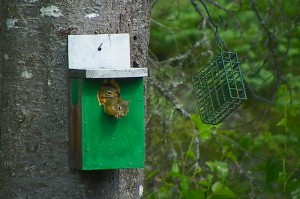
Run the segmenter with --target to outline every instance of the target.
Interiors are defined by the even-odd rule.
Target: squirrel
[[[124,101],[123,99],[119,97],[114,97],[116,98],[109,98],[104,105],[104,112],[109,115],[113,116],[118,119],[122,117],[125,117],[129,111],[128,107],[129,105],[129,101]]]
[[[106,79],[102,82],[101,87],[97,94],[98,101],[100,106],[105,104],[107,99],[112,98],[119,97],[120,95],[120,88],[116,81],[114,80],[108,80]]]
[[[122,117],[125,117],[129,111],[129,101],[124,101],[120,96],[120,87],[116,81],[112,79],[113,80],[109,80],[105,79],[102,83],[100,89],[97,94],[97,98],[100,106],[103,105],[104,107],[104,111],[105,113],[118,119]]]

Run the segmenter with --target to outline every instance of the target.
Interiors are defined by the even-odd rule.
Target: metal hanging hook
[[[222,52],[223,50],[223,43],[221,38],[219,34],[219,24],[215,24],[211,17],[211,16],[206,6],[202,0],[199,0],[201,4],[202,4],[206,11],[208,16],[211,23],[215,28],[216,41],[217,45],[221,50]],[[223,20],[221,16],[219,16],[222,22],[223,24]]]
[[[213,26],[217,29],[219,26],[219,25],[214,23],[207,8],[206,6],[202,0],[199,0],[201,4],[202,4],[205,9],[210,20]],[[220,16],[221,20],[222,20],[222,19]]]

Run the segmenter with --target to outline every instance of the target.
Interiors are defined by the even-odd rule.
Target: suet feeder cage
[[[246,94],[245,87],[242,76],[240,68],[237,54],[232,52],[228,52],[222,51],[217,54],[212,61],[203,68],[197,74],[193,76],[193,83],[196,95],[197,103],[201,117],[202,123],[214,124],[214,125],[219,123],[225,118],[242,103],[247,99]]]
[[[215,26],[216,43],[219,49],[219,51],[212,60],[195,75],[194,75],[192,79],[196,97],[196,99],[202,122],[205,123],[214,125],[218,124],[240,105],[247,99],[245,86],[243,80],[237,53],[232,52],[223,50],[223,43],[219,34],[218,30],[218,26]],[[204,6],[210,18],[210,16],[205,5],[200,1]]]

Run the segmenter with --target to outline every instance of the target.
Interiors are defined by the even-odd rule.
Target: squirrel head
[[[129,111],[129,101],[125,101],[120,98],[111,98],[113,99],[108,99],[104,105],[104,110],[106,114],[113,116],[118,119],[122,117],[125,117]]]
[[[109,82],[105,80],[104,80],[102,84],[101,85],[100,89],[97,94],[97,98],[98,98],[99,105],[102,105],[106,103],[107,99],[112,98],[118,98],[120,94],[120,88],[118,84],[114,81],[112,80]]]
[[[116,118],[125,117],[129,111],[129,101],[125,101],[121,100],[121,103],[120,101],[117,105],[116,103],[117,114],[115,116]]]

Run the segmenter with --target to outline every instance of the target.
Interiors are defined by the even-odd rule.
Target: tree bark
[[[0,198],[6,199],[15,198],[139,198],[143,180],[143,169],[129,169],[85,172],[69,169],[68,160],[68,89],[67,34],[91,34],[130,33],[131,39],[131,58],[133,67],[146,67],[149,36],[150,0],[65,0],[57,1],[51,0],[46,2],[37,0],[1,0],[0,17],[0,101],[1,114],[0,119],[1,134],[0,145],[1,149],[0,164]]]

